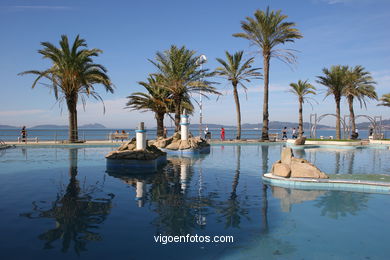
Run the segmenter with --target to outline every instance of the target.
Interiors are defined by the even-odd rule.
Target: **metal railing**
[[[57,143],[68,140],[69,138],[69,131],[66,129],[27,129],[27,142],[36,142],[49,141]],[[115,129],[79,129],[78,134],[78,140],[83,141],[109,141],[122,140],[122,138],[112,138],[117,134]],[[0,129],[0,139],[6,142],[14,142],[23,141],[21,134],[19,129]],[[242,129],[241,134],[241,139],[261,139],[261,129]],[[235,140],[237,131],[236,129],[225,129],[225,140]],[[208,129],[211,134],[211,140],[220,140],[220,128]],[[271,139],[281,139],[281,130],[270,130],[269,133]],[[125,135],[129,138],[123,138],[123,140],[128,140],[135,137],[135,129],[125,129]],[[147,139],[151,140],[156,138],[156,129],[147,129]],[[360,131],[360,138],[364,139],[368,139],[368,133]],[[198,129],[191,129],[190,130],[194,137],[198,135]],[[332,130],[325,130],[326,132],[320,135],[327,136],[331,135]],[[168,136],[170,136],[174,133],[174,129],[170,128],[168,131]],[[385,132],[380,137],[382,139],[389,135]],[[122,135],[121,130],[119,130],[119,137]],[[291,133],[288,133],[288,137],[291,138]],[[205,138],[205,132],[201,137]]]
[[[78,140],[87,141],[101,141],[105,140],[109,141],[122,140],[128,140],[135,137],[135,129],[125,129],[123,134],[121,129],[118,134],[115,129],[80,129],[78,132]],[[66,129],[27,129],[27,134],[26,138],[27,142],[35,142],[48,141],[61,142],[69,139],[69,131]],[[19,129],[0,129],[0,138],[9,142],[24,142]],[[241,139],[261,139],[261,130],[255,129],[242,129],[241,134]],[[234,140],[236,137],[237,130],[233,129],[225,129],[225,140]],[[214,128],[216,129],[209,129],[209,131],[213,140],[220,139],[220,129]],[[156,139],[156,129],[147,129],[147,139]],[[198,136],[198,129],[189,129],[193,136]],[[174,129],[170,128],[168,131],[168,136],[170,136],[174,133]],[[273,134],[278,134],[277,131],[269,131]],[[203,133],[202,137],[204,138],[205,134]]]

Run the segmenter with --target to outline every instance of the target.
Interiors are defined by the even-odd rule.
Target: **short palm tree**
[[[166,89],[161,87],[159,83],[160,79],[152,75],[147,80],[147,82],[138,82],[138,84],[142,86],[146,89],[147,93],[140,92],[136,92],[127,97],[130,100],[126,103],[127,107],[133,110],[139,110],[143,112],[150,111],[155,112],[155,117],[157,124],[157,137],[163,136],[164,126],[164,119],[165,115],[173,111],[173,106],[172,101],[169,97],[171,93]],[[188,99],[182,100],[182,107],[186,108],[189,113],[193,112],[193,107]]]
[[[294,63],[296,58],[293,54],[291,50],[285,49],[276,49],[277,46],[289,42],[294,42],[295,39],[299,39],[303,37],[293,22],[286,22],[287,16],[282,14],[280,10],[276,11],[271,11],[267,7],[266,11],[258,10],[254,13],[254,18],[248,16],[245,21],[241,21],[241,28],[245,32],[233,34],[233,36],[247,39],[254,45],[258,46],[261,49],[263,57],[264,83],[263,119],[262,134],[262,140],[268,140],[268,134],[269,114],[268,109],[269,87],[269,69],[271,57],[275,57],[287,63]]]
[[[33,83],[32,87],[33,89],[40,80],[45,79],[49,81],[49,84],[43,84],[52,88],[56,99],[58,102],[66,101],[69,114],[69,141],[74,142],[78,140],[77,108],[77,104],[80,98],[84,106],[85,104],[85,97],[92,97],[98,100],[102,101],[102,97],[95,91],[94,84],[102,84],[107,92],[113,93],[113,86],[108,75],[105,67],[99,64],[94,64],[92,58],[97,56],[103,52],[99,49],[87,49],[86,41],[77,36],[70,47],[67,35],[62,35],[59,44],[59,48],[48,42],[42,42],[41,44],[44,48],[38,51],[45,58],[50,60],[52,64],[50,68],[42,71],[36,70],[25,71],[18,75],[31,74],[38,76]]]
[[[347,71],[347,85],[343,93],[347,100],[349,108],[350,114],[350,119],[352,126],[352,133],[355,133],[356,131],[355,117],[353,105],[354,100],[356,99],[360,102],[360,106],[366,106],[366,98],[377,100],[377,95],[374,84],[376,84],[369,72],[365,71],[364,67],[359,65],[351,68]]]
[[[385,94],[379,99],[382,103],[377,104],[380,106],[385,106],[390,107],[390,93],[389,94]]]
[[[151,63],[156,66],[158,72],[155,74],[161,77],[160,87],[161,86],[170,92],[170,97],[173,103],[175,111],[175,123],[176,131],[179,131],[180,127],[180,115],[182,111],[182,100],[190,100],[190,93],[198,93],[206,97],[206,94],[221,94],[212,86],[214,82],[208,81],[204,79],[210,77],[214,74],[208,72],[208,69],[201,69],[197,61],[199,57],[195,55],[195,51],[190,50],[183,46],[179,48],[176,46],[172,45],[169,50],[162,52],[157,52],[156,55],[155,61],[150,60]]]
[[[316,91],[315,93],[316,88],[307,81],[309,80],[302,81],[300,80],[296,83],[292,83],[288,86],[292,87],[288,90],[298,97],[299,107],[299,127],[298,131],[299,137],[302,137],[303,133],[303,104],[305,101],[310,99],[311,98],[306,96],[310,94],[315,95],[316,95]]]
[[[326,97],[333,94],[336,105],[336,139],[340,139],[341,135],[341,126],[340,105],[342,96],[347,85],[347,75],[348,67],[344,66],[336,65],[338,66],[333,66],[329,69],[325,68],[323,70],[323,76],[317,76],[318,79],[317,82],[318,83],[326,87],[327,87]]]
[[[247,89],[243,82],[250,82],[251,79],[260,79],[262,75],[259,71],[261,68],[252,68],[252,64],[254,61],[254,57],[250,58],[246,61],[242,59],[243,51],[239,51],[234,54],[233,55],[226,51],[225,53],[226,57],[226,61],[217,57],[217,61],[223,66],[216,68],[216,74],[225,77],[229,81],[230,81],[233,87],[233,94],[236,106],[237,120],[237,134],[236,139],[240,140],[241,136],[241,120],[240,103],[237,88],[239,85],[245,89]]]

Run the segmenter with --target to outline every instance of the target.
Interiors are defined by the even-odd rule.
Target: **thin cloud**
[[[33,110],[16,110],[0,111],[0,116],[19,116],[30,115],[34,115],[44,113],[48,111],[36,109],[31,109]]]
[[[57,6],[39,5],[20,5],[18,6],[11,6],[9,7],[10,9],[22,11],[27,10],[69,10],[72,8],[68,6]]]

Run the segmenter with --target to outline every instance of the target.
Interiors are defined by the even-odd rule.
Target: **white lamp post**
[[[202,136],[202,116],[203,118],[202,109],[202,105],[203,107],[202,100],[202,94],[200,91],[200,97],[199,104],[200,110],[199,110],[200,115],[199,122],[199,136]],[[202,55],[198,58],[197,63],[199,66],[200,64],[201,70],[203,70],[203,63],[206,63],[207,61],[207,57],[204,55]],[[203,77],[202,75],[202,79],[203,81]]]

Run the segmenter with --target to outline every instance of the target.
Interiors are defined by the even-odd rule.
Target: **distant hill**
[[[17,127],[8,125],[0,125],[0,129],[17,129],[21,127]]]
[[[368,122],[357,123],[356,126],[357,128],[366,129],[370,128],[371,127],[371,123],[367,121]],[[383,125],[386,129],[390,129],[390,119],[385,119],[387,120],[382,120],[382,127]]]
[[[39,125],[35,126],[30,128],[31,129],[68,129],[68,126],[66,125]],[[87,124],[79,126],[79,129],[103,129],[107,128],[103,125],[101,124],[96,123],[92,124]]]
[[[269,124],[269,128],[272,129],[281,129],[285,127],[289,128],[298,127],[297,123],[288,122],[276,121],[270,121]],[[211,129],[224,127],[225,128],[236,128],[236,126],[234,125],[229,125],[213,124],[203,124],[203,128],[206,125]],[[260,129],[262,128],[262,124],[258,123],[259,124],[253,124],[246,123],[242,124],[242,129],[256,129],[254,128]],[[317,129],[334,129],[334,127],[319,124],[318,126],[317,124]],[[190,128],[193,129],[199,128],[199,124],[191,124]],[[309,129],[309,124],[308,122],[304,122],[304,129]]]

